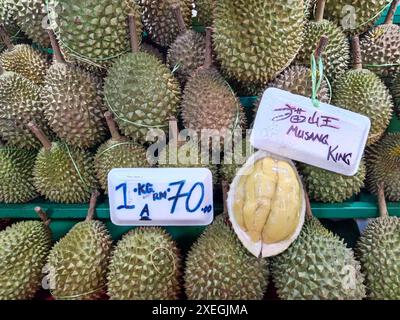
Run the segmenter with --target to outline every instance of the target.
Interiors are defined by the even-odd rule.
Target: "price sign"
[[[213,221],[213,193],[212,174],[210,170],[202,168],[184,169],[144,168],[136,169],[114,169],[109,172],[108,179],[109,200],[111,220],[114,224],[124,226],[187,226],[208,225]]]
[[[263,150],[288,158],[348,176],[356,175],[364,152],[371,125],[370,119],[362,115],[327,104],[321,103],[319,109],[314,106],[311,99],[274,88],[269,88],[264,94],[256,118],[250,141],[254,147]]]

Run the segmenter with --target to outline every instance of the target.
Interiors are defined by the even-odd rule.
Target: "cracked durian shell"
[[[297,240],[284,253],[272,259],[272,270],[273,280],[278,292],[279,298],[287,300],[362,300],[365,296],[365,287],[363,283],[364,278],[361,272],[361,267],[359,262],[355,259],[353,251],[345,246],[347,245],[340,238],[324,228],[317,219],[313,218],[306,222]]]
[[[49,228],[43,222],[35,221],[24,221],[16,223],[0,232],[0,300],[26,300],[33,299],[36,292],[40,289],[42,280],[44,276],[43,269],[46,263],[46,259],[51,247],[51,236]]]
[[[50,132],[44,117],[43,103],[40,100],[40,88],[22,76],[14,72],[4,72],[0,77],[0,135],[7,144],[20,148],[37,149],[40,147],[40,143],[26,125],[32,120],[42,127],[46,135]]]
[[[163,229],[150,227],[151,228],[137,228],[124,235],[122,239],[117,244],[112,255],[109,267],[108,280],[108,294],[112,300],[174,300],[178,299],[180,293],[181,259],[179,250],[175,242],[167,232]]]
[[[363,60],[363,66],[373,72],[383,79],[387,84],[391,83],[396,72],[400,70],[399,63],[400,65],[400,26],[393,24],[386,25],[381,25],[376,27],[371,30],[361,39],[360,43]]]
[[[284,158],[262,151],[258,151],[252,155],[238,172],[230,186],[227,202],[230,221],[239,239],[249,252],[258,257],[271,257],[283,252],[293,243],[300,233],[304,222],[306,206],[303,185],[293,162]],[[266,207],[260,209],[261,205]]]
[[[392,98],[384,83],[375,74],[368,70],[363,69],[361,70],[349,70],[335,82],[335,86],[333,90],[333,98],[332,103],[337,106],[369,117],[371,121],[371,129],[367,144],[370,145],[378,141],[382,137],[390,123],[393,111],[393,107]]]
[[[54,284],[51,293],[58,300],[95,300],[101,298],[106,292],[108,265],[112,249],[112,239],[103,222],[91,220],[78,223],[69,231],[67,235],[57,242],[52,248],[48,257],[49,278],[50,284]]]
[[[47,74],[44,86],[41,92],[41,96],[44,106],[44,113],[49,125],[59,138],[67,142],[68,144],[84,148],[89,148],[97,145],[105,139],[107,135],[106,123],[104,117],[104,113],[108,110],[103,103],[102,94],[102,83],[100,79],[80,69],[80,68],[62,63],[55,62],[50,68]]]
[[[30,46],[23,44],[17,45],[12,49],[6,51],[0,55],[0,64],[2,68],[6,71],[12,71],[17,73],[21,75],[35,84],[40,86],[44,83],[47,70],[49,66],[47,62],[46,57],[41,53]]]
[[[400,217],[380,217],[370,222],[357,243],[356,252],[362,266],[362,270],[365,274],[366,280],[367,294],[369,299],[378,300],[400,300],[400,242]]]
[[[37,197],[37,193],[33,181],[33,168],[35,163],[36,155],[35,151],[0,146],[0,203],[25,203]]]
[[[97,186],[93,161],[91,154],[79,148],[68,146],[62,142],[53,142],[50,151],[43,148],[39,151],[34,168],[34,183],[38,192],[49,200],[58,203],[88,203],[92,192]]]
[[[349,41],[341,29],[331,22],[326,20],[319,22],[311,21],[306,24],[303,44],[296,58],[296,62],[306,66],[310,67],[310,57],[315,51],[322,36],[327,36],[329,40],[327,45],[322,55],[324,66],[324,73],[330,81],[334,81],[348,70],[350,65],[350,48]]]
[[[216,4],[213,39],[217,58],[220,63],[224,74],[236,79],[244,85],[255,85],[262,86],[271,81],[288,66],[295,58],[302,44],[305,17],[304,12],[304,4],[302,0],[289,2],[285,1],[241,0],[233,2],[229,0],[220,0]]]
[[[142,10],[142,17],[145,29],[148,31],[150,38],[157,44],[163,47],[169,47],[174,41],[178,35],[179,31],[174,14],[172,10],[172,5],[179,5],[182,13],[183,18],[187,28],[190,24],[192,15],[192,0],[137,0]]]

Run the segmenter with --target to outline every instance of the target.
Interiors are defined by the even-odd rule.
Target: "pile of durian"
[[[400,220],[388,215],[385,200],[400,201],[400,133],[386,133],[394,113],[400,114],[400,27],[392,22],[399,0],[350,0],[355,15],[347,19],[342,18],[343,7],[350,4],[348,0],[311,0],[277,1],[267,0],[94,0],[0,0],[0,203],[25,203],[39,197],[61,204],[90,202],[88,216],[53,246],[49,227],[50,221],[42,209],[36,208],[41,220],[18,222],[0,232],[0,299],[32,299],[42,283],[43,267],[48,271],[48,286],[55,299],[101,299],[108,295],[112,299],[177,299],[185,296],[190,299],[262,299],[271,278],[281,299],[400,299]],[[192,162],[160,163],[161,167],[209,167],[216,185],[222,182],[227,210],[235,213],[218,216],[184,257],[169,234],[161,228],[138,228],[129,232],[114,246],[105,224],[93,218],[99,188],[107,195],[107,174],[112,168],[157,166],[146,153],[152,128],[167,132],[170,122],[199,132],[203,129],[217,130],[223,136],[233,130],[250,128],[251,120],[246,117],[238,95],[261,95],[266,88],[275,87],[311,98],[312,86],[310,57],[316,52],[322,58],[325,74],[317,96],[319,100],[370,117],[372,126],[364,159],[356,176],[348,177],[303,164],[260,153],[253,155],[259,162],[250,170],[244,163],[224,161],[220,166],[200,164],[201,151]],[[382,217],[373,220],[361,238],[355,252],[313,217],[307,199],[330,203],[342,203],[357,195],[365,187],[379,198]],[[203,33],[192,30],[191,23],[193,5],[197,13],[197,20],[207,28]],[[386,7],[389,12],[383,25],[373,26]],[[254,251],[244,244],[247,240],[260,246]],[[179,155],[190,152],[186,145],[179,145]],[[244,170],[249,170],[247,179],[239,178]],[[261,254],[263,244],[267,245],[268,255]],[[224,151],[225,160],[235,155]],[[275,175],[276,167],[287,173]],[[238,139],[247,150],[246,139]],[[52,55],[43,49],[51,47]]]

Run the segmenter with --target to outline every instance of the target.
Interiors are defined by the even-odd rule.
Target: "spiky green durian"
[[[36,152],[34,151],[3,146],[0,145],[0,203],[25,203],[37,197],[37,193],[33,181],[33,169],[36,157]]]
[[[363,284],[364,278],[360,270],[361,268],[359,263],[355,258],[352,250],[346,247],[346,244],[338,237],[323,227],[318,220],[313,218],[305,224],[301,233],[297,240],[283,253],[273,259],[272,264],[272,268],[273,280],[277,289],[279,297],[286,300],[362,300],[365,296],[365,288]]]
[[[194,300],[261,300],[268,285],[268,263],[266,259],[256,257],[250,254],[242,245],[234,232],[231,228],[225,221],[225,217],[222,214],[215,219],[214,223],[207,228],[190,250],[186,262],[185,277],[185,292],[189,299]]]
[[[162,47],[169,47],[174,41],[178,35],[179,31],[172,8],[173,6],[178,5],[181,9],[182,14],[186,27],[190,25],[192,14],[192,0],[137,0],[141,7],[143,20],[145,28],[149,33],[150,39]]]
[[[233,2],[229,0],[217,1],[214,18],[214,44],[217,56],[224,71],[229,77],[234,78],[247,85],[265,85],[280,73],[293,61],[301,46],[303,38],[304,17],[304,1],[272,1],[256,0],[250,1],[242,0]]]
[[[161,61],[159,62],[165,63],[165,58],[162,52],[152,45],[147,43],[142,43],[140,46],[140,50],[143,52],[147,53],[154,56],[158,59]]]
[[[212,26],[213,22],[213,12],[215,8],[217,0],[194,0],[195,5],[195,9],[197,12],[197,18],[200,24],[204,26]]]
[[[47,256],[51,247],[51,237],[50,230],[47,225],[48,221],[44,222],[34,221],[22,221],[13,225],[0,232],[0,300],[25,300],[32,299],[37,291],[40,287],[43,276],[43,268],[45,265]]]
[[[112,239],[104,223],[93,219],[97,195],[96,191],[92,196],[86,220],[77,224],[60,240],[52,248],[48,257],[49,279],[50,284],[54,284],[51,289],[52,296],[59,300],[93,300],[98,299],[106,292],[106,288],[108,265],[112,249]]]
[[[17,24],[26,35],[35,42],[46,48],[50,45],[50,41],[47,34],[46,29],[48,26],[48,19],[45,1],[41,0],[5,0],[8,6],[7,7],[9,11],[9,15],[14,18]]]
[[[22,76],[14,72],[0,72],[0,135],[7,144],[21,148],[36,149],[40,147],[40,143],[34,136],[26,125],[31,121],[36,121],[48,135],[49,131],[44,116],[43,104],[40,99],[40,88]]]
[[[315,6],[316,0],[304,0],[304,4],[305,16],[306,18],[310,18],[312,16],[314,12],[314,8]]]
[[[137,35],[141,37],[142,26],[138,7],[135,0],[88,0],[84,1],[78,0],[49,0],[50,19],[51,25],[58,38],[62,50],[68,62],[79,61],[80,63],[103,67],[108,67],[115,59],[129,50],[129,43],[127,18],[128,14],[134,15],[137,27]]]
[[[110,112],[106,112],[105,116],[112,136],[112,138],[100,146],[96,153],[94,161],[96,170],[97,177],[103,189],[108,194],[108,182],[107,178],[110,171],[115,168],[133,168],[148,167],[149,163],[146,156],[146,150],[140,145],[120,135]]]
[[[393,83],[392,88],[392,93],[396,110],[398,116],[400,117],[400,71],[396,76]]]
[[[392,0],[367,0],[369,1],[361,0],[326,0],[326,18],[340,26],[347,32],[354,34],[361,34],[370,28],[380,17],[380,15],[391,1]]]
[[[367,186],[372,193],[376,195],[378,194],[378,186],[380,183],[384,183],[384,189],[386,197],[390,201],[400,201],[400,181],[399,177],[400,173],[400,133],[388,133],[381,141],[372,146],[368,149],[366,158],[368,171],[367,176]]]
[[[157,228],[138,228],[131,231],[122,238],[118,243],[114,251],[109,265],[108,284],[108,294],[112,300],[173,300],[177,299],[180,293],[180,285],[181,261],[180,254],[175,242],[163,229]]]
[[[400,300],[400,241],[400,217],[389,217],[388,212],[380,203],[381,216],[369,222],[367,227],[357,243],[356,251],[361,262],[362,268],[366,278],[367,295],[370,299],[379,300]],[[381,199],[379,201],[385,204],[383,188],[380,192]]]
[[[22,44],[11,47],[0,55],[0,64],[2,68],[6,71],[12,71],[17,73],[21,75],[32,82],[37,85],[42,85],[45,79],[46,73],[48,68],[48,64],[45,56],[40,52],[32,48],[31,46]]]
[[[341,203],[359,193],[364,185],[366,174],[366,167],[364,162],[362,161],[359,169],[356,175],[352,176],[346,176],[308,165],[302,164],[300,166],[304,183],[306,184],[309,195],[313,200],[328,203]]]

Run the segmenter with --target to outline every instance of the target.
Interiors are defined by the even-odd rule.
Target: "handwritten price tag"
[[[111,220],[115,225],[132,226],[185,226],[208,225],[213,221],[213,192],[212,175],[210,170],[201,168],[187,169],[140,168],[138,169],[113,169],[108,176],[108,185]]]
[[[331,171],[345,175],[351,176],[357,173],[367,140],[371,124],[369,118],[322,102],[319,108],[314,107],[311,99],[278,89],[270,88],[265,91],[257,114],[251,137],[251,143],[256,148]]]

